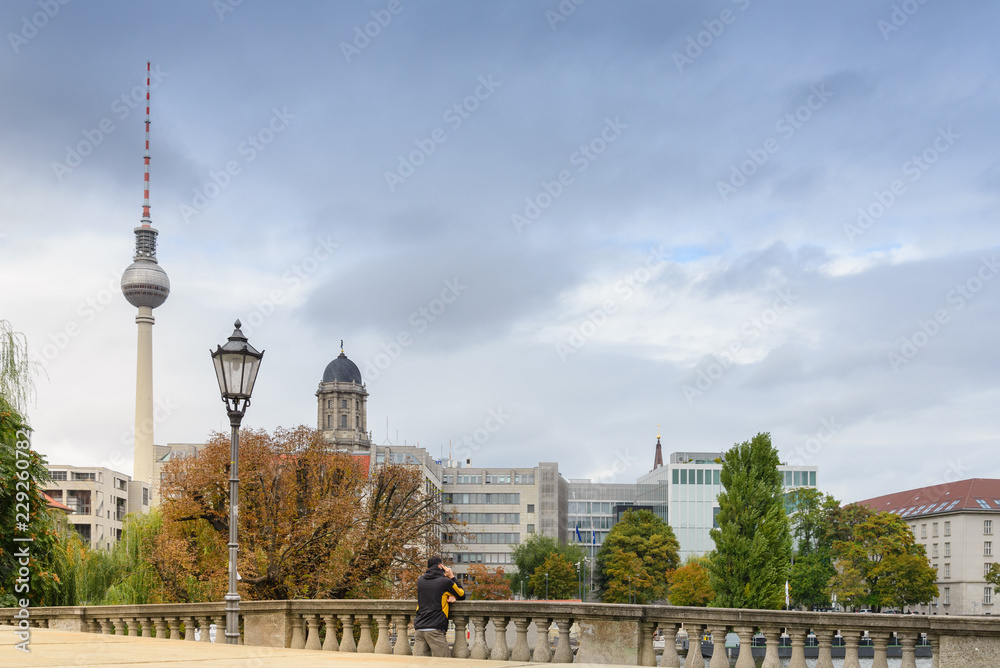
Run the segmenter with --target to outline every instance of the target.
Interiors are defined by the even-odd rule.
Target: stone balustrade
[[[844,668],[859,668],[858,649],[861,644],[873,646],[873,668],[885,668],[887,648],[892,640],[902,649],[902,668],[916,668],[915,647],[925,637],[932,648],[934,668],[992,668],[1000,663],[1000,618],[824,613],[534,601],[462,601],[451,606],[454,629],[453,658],[566,663],[611,663],[657,666],[654,636],[666,638],[659,666],[680,668],[676,636],[682,630],[691,638],[691,651],[700,653],[700,638],[707,633],[715,646],[709,668],[730,668],[725,646],[726,633],[737,633],[742,648],[749,649],[755,635],[765,640],[763,668],[779,668],[778,643],[783,636],[791,648],[790,668],[806,668],[805,645],[810,635],[818,649],[817,668],[832,668],[833,644],[845,647]],[[411,655],[411,626],[416,610],[415,601],[381,600],[241,601],[242,635],[243,644],[327,651]],[[216,624],[215,642],[224,643],[225,603],[29,608],[28,625],[74,631],[195,641],[198,628],[200,642],[210,642],[209,625]],[[755,663],[750,651],[741,651],[735,668],[753,668]],[[1,609],[0,624],[19,623],[14,609]]]

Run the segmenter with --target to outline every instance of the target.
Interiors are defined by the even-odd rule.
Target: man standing
[[[450,650],[445,637],[448,627],[449,603],[455,600],[464,600],[465,592],[455,579],[451,568],[444,565],[441,557],[433,556],[428,559],[427,571],[417,579],[417,591],[418,607],[416,617],[414,621],[415,639],[413,654],[419,656],[425,655],[428,646],[433,657],[450,657]]]

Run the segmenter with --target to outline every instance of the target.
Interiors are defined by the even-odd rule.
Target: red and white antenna
[[[147,60],[146,99],[145,136],[144,169],[144,191],[142,227],[151,227],[149,196],[149,187],[150,179],[149,175],[150,157],[150,62]]]

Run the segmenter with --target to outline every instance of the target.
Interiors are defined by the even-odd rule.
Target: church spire
[[[665,464],[663,463],[662,448],[660,438],[660,425],[658,425],[657,434],[657,438],[654,462],[654,470],[663,466]]]

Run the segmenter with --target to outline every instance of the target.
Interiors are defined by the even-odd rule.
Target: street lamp
[[[226,406],[232,429],[231,439],[229,531],[229,579],[228,592],[225,597],[226,623],[226,644],[239,644],[239,596],[237,590],[237,563],[238,473],[238,448],[239,428],[246,409],[250,404],[250,398],[263,353],[252,348],[241,331],[241,323],[237,319],[234,331],[224,346],[219,346],[211,353],[222,398]]]

